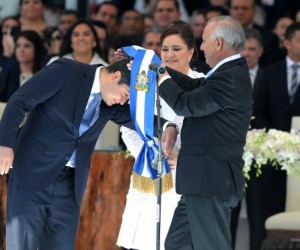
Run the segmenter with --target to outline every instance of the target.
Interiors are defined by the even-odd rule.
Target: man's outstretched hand
[[[14,157],[13,149],[9,147],[1,146],[0,147],[0,173],[1,175],[6,174],[9,172],[10,168],[12,168],[12,165]]]

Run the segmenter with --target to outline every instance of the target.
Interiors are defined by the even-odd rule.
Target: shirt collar
[[[240,54],[237,54],[233,55],[224,59],[217,64],[211,71],[211,74],[217,70],[217,68],[218,68],[222,65],[227,62],[232,61],[236,59],[241,58],[241,55]]]
[[[291,68],[292,65],[297,64],[300,66],[300,63],[299,62],[295,62],[287,56],[286,58],[287,62],[287,67],[290,68]]]
[[[101,89],[100,91],[100,71],[102,67],[103,69],[103,66],[101,66],[97,68],[95,74],[93,84],[91,91],[91,94],[98,93],[100,93]]]
[[[249,71],[251,74],[256,75],[259,67],[257,64],[256,66],[250,69],[249,70]]]

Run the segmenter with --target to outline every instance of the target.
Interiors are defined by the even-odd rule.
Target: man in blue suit
[[[88,65],[66,59],[60,59],[45,67],[25,84],[10,98],[0,123],[0,174],[6,174],[10,171],[7,208],[7,250],[15,250],[22,249],[36,250],[39,246],[39,250],[74,250],[77,227],[79,221],[80,205],[84,192],[88,175],[91,157],[97,138],[108,120],[133,128],[128,104],[130,71],[126,67],[127,61],[120,61],[107,67],[96,65]],[[94,94],[101,96],[98,105],[96,105],[99,114],[83,133],[81,124],[92,103]],[[26,123],[22,128],[18,128],[27,112],[29,113]]]

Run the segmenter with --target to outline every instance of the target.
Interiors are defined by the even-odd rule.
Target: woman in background
[[[14,55],[17,62],[18,67],[12,69],[10,70],[14,72],[7,72],[14,77],[12,77],[6,81],[4,87],[0,96],[2,96],[2,101],[6,102],[15,91],[29,79],[37,72],[41,69],[43,59],[46,54],[46,50],[42,39],[35,31],[27,30],[19,32],[16,38]]]
[[[21,30],[33,30],[37,32],[43,39],[44,37],[46,29],[47,31],[48,26],[44,19],[45,0],[21,0],[20,3],[20,16]]]
[[[58,56],[51,58],[48,64],[61,57],[67,58],[88,64],[102,64],[106,66],[109,64],[101,58],[101,49],[98,37],[93,25],[89,20],[81,19],[72,25],[67,31],[62,42]]]

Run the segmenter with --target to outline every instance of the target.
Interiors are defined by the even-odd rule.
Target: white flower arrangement
[[[243,171],[245,178],[249,180],[250,179],[249,172],[253,165],[256,169],[256,174],[258,177],[261,173],[261,169],[264,164],[269,163],[276,167],[280,166],[282,170],[285,170],[289,174],[295,175],[300,177],[300,135],[292,131],[291,133],[281,131],[273,129],[268,130],[268,132],[264,129],[253,129],[248,132],[245,145],[243,157],[245,164]]]

